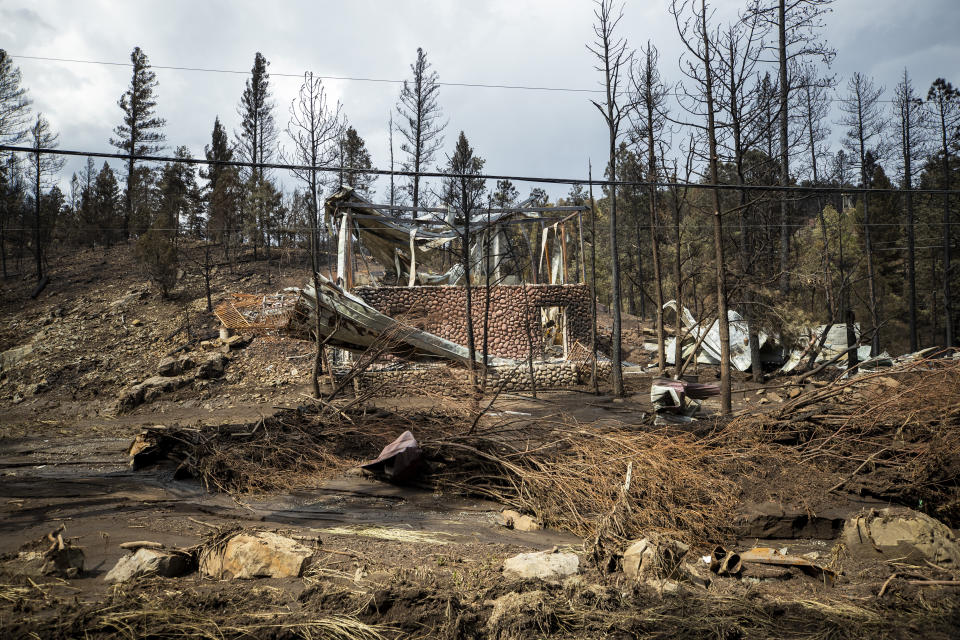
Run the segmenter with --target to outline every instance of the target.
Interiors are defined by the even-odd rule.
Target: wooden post
[[[349,224],[346,213],[342,216],[337,216],[339,220],[337,252],[337,284],[343,288],[347,287],[347,274],[350,269],[349,239],[350,231]]]
[[[582,211],[577,211],[578,235],[581,271],[580,276],[580,283],[586,283],[586,258],[584,246],[582,224]]]
[[[410,231],[410,270],[408,282],[408,287],[414,287],[416,282],[416,256],[415,252],[416,248],[415,244],[415,240],[418,228],[414,225]]]
[[[559,234],[561,245],[561,254],[562,276],[562,284],[566,284],[568,276],[567,259],[567,251],[566,247],[567,237],[566,231],[564,223],[560,223],[559,228]]]

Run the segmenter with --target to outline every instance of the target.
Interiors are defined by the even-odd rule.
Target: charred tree
[[[858,160],[861,180],[863,217],[864,243],[867,270],[869,307],[872,328],[871,357],[879,353],[880,338],[876,275],[872,247],[869,188],[872,175],[872,165],[882,154],[882,137],[886,124],[880,105],[880,98],[884,89],[875,86],[871,79],[856,71],[848,82],[848,94],[841,102],[842,119],[840,123],[847,127],[846,137],[844,143],[847,148]]]
[[[685,86],[683,92],[687,103],[685,107],[690,113],[704,118],[705,122],[698,125],[706,139],[708,155],[707,160],[707,178],[711,200],[718,321],[721,356],[720,360],[721,412],[725,415],[730,413],[731,403],[730,339],[722,217],[723,213],[719,189],[719,171],[717,109],[715,88],[719,81],[715,44],[716,34],[711,35],[709,24],[710,15],[705,0],[698,2],[673,0],[670,9],[686,51],[684,73],[696,87],[696,92]]]
[[[315,294],[319,297],[320,288],[319,277],[319,231],[320,189],[316,167],[328,163],[334,152],[334,146],[342,134],[343,120],[339,101],[334,107],[330,106],[321,80],[307,72],[297,97],[291,103],[287,133],[293,145],[291,161],[295,164],[304,165],[310,168],[294,170],[294,174],[306,185],[310,231],[309,243],[312,275]],[[324,346],[322,336],[319,308],[315,316],[315,326],[316,350],[311,378],[314,397],[320,398],[319,378],[324,358]]]
[[[647,154],[647,179],[651,184],[649,191],[649,212],[651,247],[656,308],[655,312],[657,344],[658,374],[663,376],[666,368],[663,310],[664,300],[659,241],[658,187],[656,183],[660,174],[657,159],[656,149],[660,141],[665,122],[665,107],[667,91],[661,79],[657,65],[659,55],[657,49],[648,41],[632,79],[632,90],[636,94],[634,101],[637,105],[637,117],[634,128],[636,136],[645,141]]]
[[[443,133],[447,123],[441,121],[442,113],[438,102],[439,92],[438,73],[430,70],[431,66],[423,49],[418,47],[416,60],[411,66],[412,78],[408,81],[404,80],[396,110],[401,119],[398,128],[402,138],[401,151],[407,154],[405,169],[414,172],[408,189],[414,209],[420,205],[421,197],[421,188],[419,172],[430,163],[443,142]]]
[[[932,85],[928,93],[927,100],[931,110],[940,147],[938,152],[940,156],[942,189],[947,190],[951,189],[950,150],[949,143],[955,143],[960,132],[960,91],[942,78],[938,78]],[[942,279],[943,285],[944,339],[946,347],[953,346],[955,341],[951,281],[952,277],[951,250],[951,210],[950,195],[945,193],[942,197],[942,249],[943,271]]]
[[[900,139],[900,155],[902,175],[901,188],[904,193],[907,251],[906,270],[910,352],[916,352],[919,348],[917,321],[916,270],[915,241],[915,223],[913,193],[913,160],[921,158],[924,153],[923,134],[927,124],[922,99],[917,96],[907,70],[904,69],[902,81],[895,88],[894,105],[898,119]]]
[[[608,128],[610,187],[610,208],[609,223],[611,267],[611,310],[613,317],[611,348],[612,369],[611,378],[614,397],[624,396],[622,363],[621,288],[617,225],[617,187],[616,148],[622,122],[631,110],[631,105],[622,105],[619,101],[621,73],[629,67],[632,55],[628,50],[626,40],[615,35],[616,27],[623,15],[622,7],[615,11],[613,0],[596,0],[594,32],[596,40],[586,48],[598,59],[598,65],[594,68],[602,74],[605,88],[605,99],[603,103],[591,101],[603,116]]]

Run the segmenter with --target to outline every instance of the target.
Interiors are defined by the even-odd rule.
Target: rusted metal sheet
[[[264,329],[278,329],[284,327],[288,324],[299,294],[286,291],[282,293],[267,295],[257,295],[238,293],[231,294],[231,299],[222,303],[215,308],[214,312],[224,327],[234,330],[241,331]]]

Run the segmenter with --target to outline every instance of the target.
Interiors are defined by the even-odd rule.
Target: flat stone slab
[[[504,561],[503,570],[504,577],[523,579],[535,578],[549,581],[558,580],[577,573],[579,569],[579,557],[573,553],[560,553],[545,551],[518,554]]]

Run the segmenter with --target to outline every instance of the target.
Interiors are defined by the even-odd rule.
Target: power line
[[[841,194],[864,193],[878,194],[885,193],[900,194],[902,190],[894,188],[813,186],[746,185],[672,182],[607,180],[580,178],[569,178],[484,174],[462,174],[424,171],[390,170],[373,168],[363,169],[338,166],[317,166],[277,163],[255,163],[251,162],[210,160],[203,158],[186,158],[171,156],[152,156],[59,149],[39,149],[40,154],[154,162],[178,163],[199,165],[286,170],[298,172],[345,173],[357,173],[401,177],[414,177],[480,180],[504,180],[545,184],[588,185],[645,188],[672,188],[790,193],[836,193]],[[960,189],[911,189],[912,194],[960,195]],[[29,147],[0,145],[0,151],[35,155],[39,150]]]
[[[573,87],[556,87],[516,84],[455,82],[437,81],[436,84],[442,86],[491,89],[538,91],[585,94],[605,94],[605,89],[593,89]],[[11,54],[10,57],[30,60],[107,66],[132,67],[132,63],[40,56],[18,55]],[[184,66],[161,65],[151,64],[150,67],[154,69],[236,75],[247,75],[252,73],[248,70],[239,70]],[[363,77],[359,76],[319,75],[311,73],[313,77],[326,80],[350,81],[389,84],[402,84],[408,80],[400,79]],[[271,72],[268,73],[271,77],[302,78],[304,73]],[[685,93],[667,89],[664,93],[675,98],[688,97]],[[831,103],[844,101],[844,98],[837,96],[827,96],[822,99]],[[881,99],[877,102],[896,103],[894,99]],[[618,96],[627,95],[628,91],[617,92]]]
[[[566,87],[556,87],[525,85],[452,82],[445,82],[439,81],[435,84],[443,86],[496,89],[582,93],[604,93],[604,90]],[[37,56],[15,55],[10,54],[11,58],[96,65],[132,67],[131,63]],[[250,71],[194,67],[161,65],[151,64],[151,68],[156,69],[240,75],[249,75]],[[316,79],[396,84],[401,84],[407,81],[397,79],[326,75],[312,74]],[[274,77],[302,78],[304,74],[296,74],[270,71],[269,76]]]

